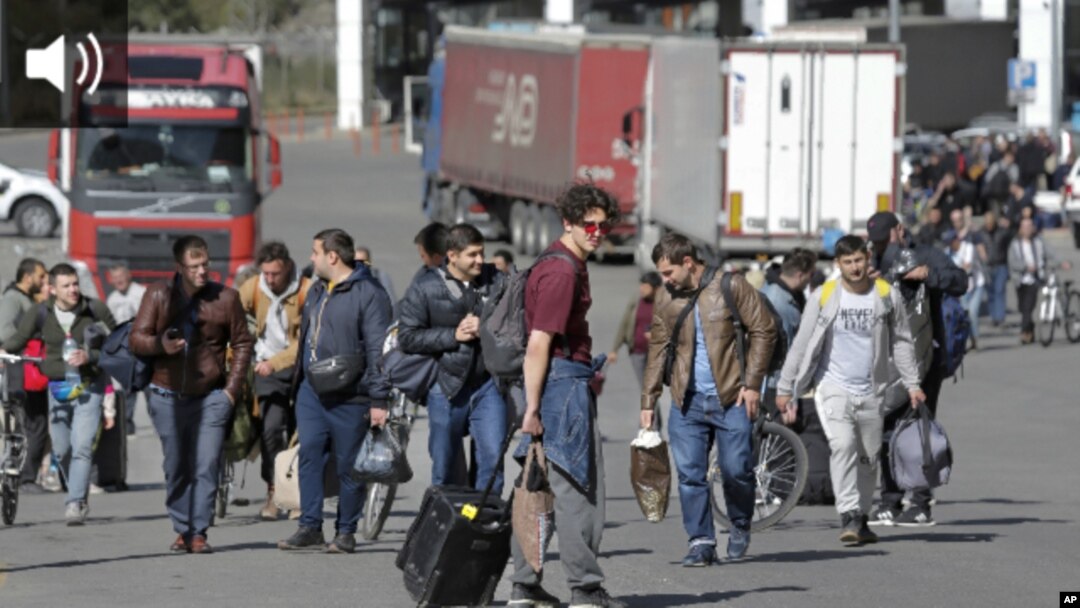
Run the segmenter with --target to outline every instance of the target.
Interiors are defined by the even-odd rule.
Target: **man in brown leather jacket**
[[[237,291],[209,280],[210,259],[207,243],[197,235],[178,238],[173,247],[178,272],[171,282],[153,285],[148,288],[132,327],[129,342],[133,354],[154,358],[154,367],[148,402],[151,418],[163,445],[167,492],[166,506],[178,537],[169,550],[174,552],[209,553],[211,548],[206,541],[216,495],[220,455],[227,426],[255,347]],[[226,351],[232,347],[231,367],[226,368]]]
[[[732,275],[731,292],[749,339],[744,373],[739,364],[732,313],[726,306],[721,287],[722,274],[704,266],[693,244],[686,237],[673,233],[665,235],[653,251],[653,260],[667,287],[656,295],[642,399],[641,423],[644,429],[653,426],[654,411],[663,389],[666,354],[673,332],[677,334],[670,378],[673,403],[670,411],[669,434],[677,470],[684,527],[689,537],[690,551],[682,563],[684,567],[703,567],[717,562],[715,533],[711,511],[708,474],[711,446],[716,442],[728,515],[732,522],[727,549],[729,559],[743,558],[750,542],[750,526],[755,500],[755,479],[752,460],[751,434],[760,399],[760,391],[779,330],[758,292],[739,275]],[[679,329],[675,329],[683,309],[688,310]],[[688,309],[695,294],[696,302]]]

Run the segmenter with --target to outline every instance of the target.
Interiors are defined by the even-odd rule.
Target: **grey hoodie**
[[[798,332],[789,350],[777,388],[778,396],[800,396],[813,387],[819,367],[828,364],[819,357],[827,340],[831,339],[831,328],[838,314],[840,299],[835,291],[843,288],[837,279],[827,282],[815,291],[808,300]],[[899,372],[904,385],[910,390],[918,389],[920,384],[908,318],[899,293],[886,282],[879,279],[873,288],[879,297],[875,299],[875,329],[873,337],[873,364],[872,379],[875,397],[883,398],[889,383],[893,362]]]

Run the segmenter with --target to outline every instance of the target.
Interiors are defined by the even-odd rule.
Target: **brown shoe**
[[[191,552],[191,549],[187,543],[182,535],[178,535],[178,536],[174,542],[170,547],[170,552],[179,554],[180,553],[187,553]]]
[[[289,510],[288,519],[291,520],[299,520],[302,514],[302,513],[299,509]]]
[[[273,501],[273,497],[274,493],[273,486],[270,486],[268,492],[266,502],[259,512],[260,518],[264,521],[277,521],[280,516],[280,511]]]
[[[1030,344],[1034,342],[1034,336],[1032,332],[1022,332],[1021,337],[1021,344],[1024,345]]]
[[[196,554],[208,554],[213,553],[213,549],[207,542],[205,537],[200,535],[195,535],[191,540],[189,552]]]

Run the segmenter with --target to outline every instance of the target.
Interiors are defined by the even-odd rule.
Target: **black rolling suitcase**
[[[426,491],[417,517],[412,524],[396,560],[397,567],[402,570],[406,589],[411,597],[421,605],[458,606],[484,606],[490,602],[509,560],[512,529],[509,504],[497,496],[490,496],[494,475],[483,491],[457,486],[433,486]],[[502,452],[506,453],[512,434],[504,440]]]

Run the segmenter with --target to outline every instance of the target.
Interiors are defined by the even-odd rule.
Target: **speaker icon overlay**
[[[65,35],[59,35],[46,49],[27,49],[26,54],[26,78],[45,80],[62,93],[66,93],[66,73],[65,69],[66,49]],[[95,93],[100,82],[104,68],[104,58],[100,45],[92,32],[87,36],[92,54],[88,54],[86,46],[81,41],[76,44],[81,60],[81,70],[75,82],[81,87],[85,84],[93,70],[93,80],[87,92],[91,94]]]

